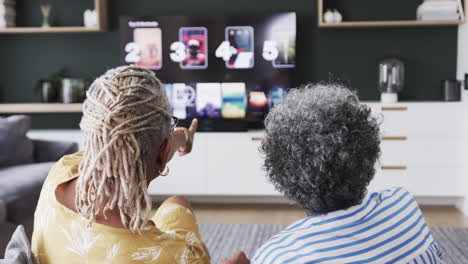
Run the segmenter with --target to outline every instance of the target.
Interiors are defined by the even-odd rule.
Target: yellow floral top
[[[64,157],[56,163],[50,172],[43,186],[37,208],[35,213],[34,230],[32,241],[32,250],[40,264],[51,264],[76,263],[99,264],[110,263],[115,264],[126,263],[210,263],[209,258],[203,247],[195,218],[189,209],[174,203],[164,203],[157,211],[153,218],[154,225],[149,224],[141,234],[133,233],[128,229],[111,227],[97,223],[92,223],[91,227],[87,227],[86,221],[78,214],[64,206],[56,200],[55,190],[58,185],[78,177],[78,166],[82,159],[82,153],[77,153]]]

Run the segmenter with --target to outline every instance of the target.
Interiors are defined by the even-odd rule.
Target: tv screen
[[[244,16],[179,16],[137,17],[120,17],[121,43],[121,56],[122,64],[135,64],[155,71],[158,78],[163,82],[174,116],[182,120],[189,120],[196,118],[203,120],[238,120],[259,121],[263,119],[266,113],[280,101],[294,84],[296,60],[296,16],[293,12]]]

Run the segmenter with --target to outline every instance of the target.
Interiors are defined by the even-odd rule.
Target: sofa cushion
[[[78,151],[78,145],[74,142],[53,141],[47,140],[33,139],[34,151],[34,162],[48,162],[57,161],[64,156]]]
[[[4,118],[0,118],[0,167],[14,166],[20,164],[33,163],[33,144],[31,140],[27,138],[26,134],[30,128],[31,120],[28,116],[17,115]]]
[[[18,225],[17,224],[13,224],[8,222],[3,222],[5,223],[0,223],[0,231],[1,229],[0,236],[0,259],[4,257],[4,254],[8,244],[11,239],[12,236]],[[1,260],[0,263],[1,264]]]
[[[13,235],[6,249],[4,261],[0,260],[0,264],[33,264],[37,263],[34,257],[31,249],[31,245],[28,238],[25,233],[23,226],[19,225]]]
[[[43,183],[54,163],[55,162],[49,162],[47,163],[41,163],[22,165],[4,168],[0,169],[0,200],[2,200],[6,203],[7,213],[7,221],[17,223],[21,223],[24,219],[31,218],[34,213],[42,186]]]

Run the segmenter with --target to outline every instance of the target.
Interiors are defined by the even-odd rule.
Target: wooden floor
[[[194,204],[193,206],[199,223],[208,224],[218,223],[223,224],[267,224],[288,225],[306,216],[305,212],[300,208],[290,205],[234,205],[230,204],[226,205]],[[443,206],[422,206],[422,210],[428,224],[434,226],[468,227],[468,217],[466,217],[457,209],[453,207]]]

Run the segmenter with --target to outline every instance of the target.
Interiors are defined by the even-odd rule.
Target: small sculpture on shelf
[[[327,9],[323,16],[324,22],[327,23],[340,23],[343,21],[343,17],[341,13],[336,9],[333,9],[333,11],[329,9]]]
[[[16,11],[14,6],[15,4],[14,0],[0,0],[0,28],[15,27],[16,25]]]
[[[83,15],[84,21],[84,26],[87,27],[96,27],[98,26],[97,19],[97,13],[95,9],[93,10],[86,10]]]
[[[334,17],[334,23],[341,23],[343,21],[343,17],[341,13],[336,9],[335,8],[333,13]]]
[[[52,8],[50,4],[42,4],[40,7],[43,19],[42,22],[42,27],[50,27],[50,20],[51,8]]]

